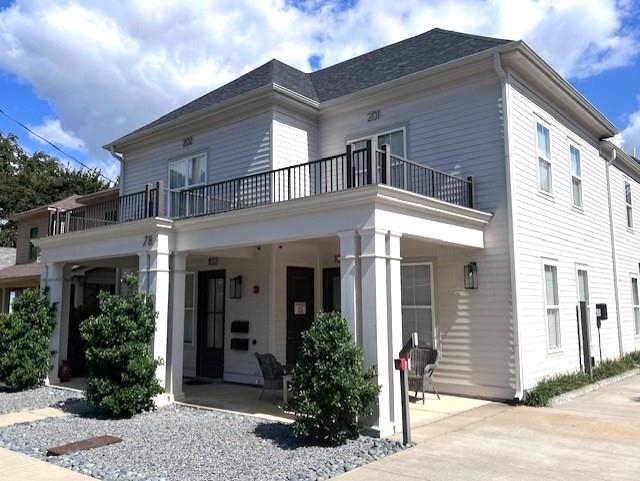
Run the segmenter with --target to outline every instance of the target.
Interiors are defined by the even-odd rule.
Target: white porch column
[[[168,392],[167,378],[168,352],[169,285],[169,264],[170,258],[168,234],[158,233],[154,243],[149,251],[139,252],[139,291],[148,293],[154,297],[157,315],[156,320],[156,328],[152,343],[152,353],[154,358],[162,358],[163,364],[156,369],[156,377],[163,388]],[[156,400],[156,404],[164,404],[172,401],[170,393],[169,396],[159,396]]]
[[[72,265],[65,265],[63,268],[63,273],[62,296],[61,301],[58,305],[58,309],[60,310],[60,329],[59,352],[59,362],[67,360],[68,350],[69,324],[69,320],[71,309],[71,277]]]
[[[170,339],[171,341],[171,350],[169,358],[167,391],[173,396],[174,400],[184,398],[184,394],[182,388],[183,370],[184,324],[185,287],[186,253],[174,253],[171,277],[171,303],[172,311],[170,327],[171,331]]]
[[[51,368],[45,382],[48,385],[59,382],[58,373],[58,368],[60,364],[60,346],[62,313],[61,306],[63,298],[64,263],[48,263],[43,266],[41,277],[41,288],[46,289],[49,302],[56,305],[55,314],[55,326],[50,339],[49,350],[54,353],[51,356]]]
[[[359,266],[358,258],[360,250],[360,240],[356,231],[339,232],[340,246],[341,311],[341,314],[346,320],[356,345],[362,346],[362,339],[361,326],[358,321],[358,308]]]
[[[406,340],[402,338],[402,319],[401,296],[401,267],[400,244],[401,233],[389,232],[387,239],[387,267],[388,281],[387,286],[388,306],[388,324],[390,356],[396,359]],[[399,372],[395,371],[394,367],[391,363],[389,366],[389,376],[391,380],[391,413],[396,432],[402,431],[402,417]]]
[[[390,367],[393,363],[393,354],[389,352],[389,345],[387,292],[387,232],[379,229],[369,229],[360,231],[361,241],[361,265],[362,305],[362,338],[365,367],[376,366],[377,371],[377,383],[382,387],[378,399],[378,408],[374,416],[372,430],[381,436],[386,436],[395,432],[391,414],[391,391],[393,387],[392,380],[389,375]]]

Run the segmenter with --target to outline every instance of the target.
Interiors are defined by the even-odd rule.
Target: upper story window
[[[194,206],[194,202],[200,202],[203,200],[196,195],[180,195],[179,192],[193,187],[205,184],[207,179],[207,157],[206,153],[202,153],[174,161],[169,163],[169,214],[173,216],[182,215],[187,215]]]
[[[572,183],[572,204],[577,207],[582,208],[583,206],[582,179],[581,170],[581,161],[580,150],[573,145],[570,145],[570,159]]]
[[[33,239],[37,239],[38,237],[38,227],[32,227],[29,232],[29,240],[30,238],[29,247],[29,258],[31,261],[35,261],[37,259],[38,255],[38,248],[30,241]]]
[[[401,129],[374,134],[370,136],[354,140],[348,142],[353,150],[365,149],[367,140],[375,140],[379,149],[383,145],[390,145],[390,153],[394,156],[402,159],[406,159],[406,152],[405,129]],[[366,173],[365,156],[354,156],[352,170],[353,182],[354,186],[365,184]],[[405,179],[404,164],[400,161],[396,160],[392,160],[391,170],[392,168],[391,178],[389,183],[397,187],[403,188],[405,184]]]
[[[633,221],[632,193],[631,187],[631,183],[625,180],[624,185],[625,195],[626,211],[627,227],[631,229],[634,227]]]
[[[205,153],[174,161],[169,163],[169,189],[182,189],[206,183],[206,155]]]
[[[551,156],[550,135],[550,131],[548,127],[537,121],[537,145],[538,167],[538,173],[539,189],[543,192],[548,193],[552,193],[552,171]]]
[[[636,336],[640,336],[640,299],[638,283],[638,277],[632,277],[632,304],[634,324],[634,332]]]
[[[547,334],[549,350],[558,350],[561,346],[560,312],[558,288],[557,266],[549,264],[544,264],[545,313],[547,325]]]

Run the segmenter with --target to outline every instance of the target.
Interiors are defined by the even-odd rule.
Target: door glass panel
[[[214,318],[215,330],[214,328],[215,335],[214,348],[219,349],[223,349],[223,337],[224,321],[223,314],[214,314]]]
[[[210,312],[207,315],[207,331],[206,344],[208,348],[213,348],[215,345],[215,335],[214,314]]]
[[[224,307],[224,285],[225,281],[224,278],[217,278],[215,281],[215,306],[214,310],[218,313],[223,311]]]
[[[334,310],[339,312],[341,309],[341,283],[339,274],[332,277],[332,294],[333,306]]]
[[[578,281],[579,301],[583,301],[589,304],[588,276],[587,271],[583,270],[578,270]]]

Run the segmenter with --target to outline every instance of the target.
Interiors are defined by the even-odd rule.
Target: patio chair
[[[431,385],[438,399],[441,399],[432,378],[433,373],[436,368],[440,358],[439,351],[430,347],[424,347],[418,346],[411,350],[409,356],[409,374],[408,378],[410,391],[415,391],[415,395],[416,401],[418,392],[422,392],[422,403],[425,404],[425,390]]]
[[[264,392],[266,389],[273,390],[282,389],[283,385],[283,381],[284,367],[277,360],[273,354],[269,353],[261,354],[256,352],[255,355],[258,361],[264,380],[263,388],[258,399],[261,400]]]

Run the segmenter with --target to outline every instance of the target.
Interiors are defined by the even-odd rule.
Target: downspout
[[[610,178],[610,167],[617,157],[617,153],[614,147],[612,149],[610,159],[606,159],[606,176],[608,200],[609,217],[610,235],[611,239],[612,261],[614,280],[614,291],[616,306],[617,329],[618,331],[619,351],[621,358],[624,353],[622,332],[619,293],[617,263],[615,243],[615,234],[613,218],[612,196]]]
[[[514,398],[521,401],[524,395],[523,382],[522,355],[522,344],[518,321],[518,310],[516,280],[517,271],[516,266],[516,249],[514,220],[515,216],[515,207],[514,203],[515,191],[511,162],[510,127],[510,76],[504,71],[501,61],[500,53],[496,52],[493,56],[495,71],[501,82],[501,88],[505,161],[505,168],[507,191],[507,207],[510,266],[510,277],[512,304],[512,324],[514,343],[515,381],[515,391]]]
[[[119,161],[120,166],[119,185],[119,195],[122,196],[124,188],[124,156],[116,151],[114,146],[111,146],[109,151],[112,156]]]

